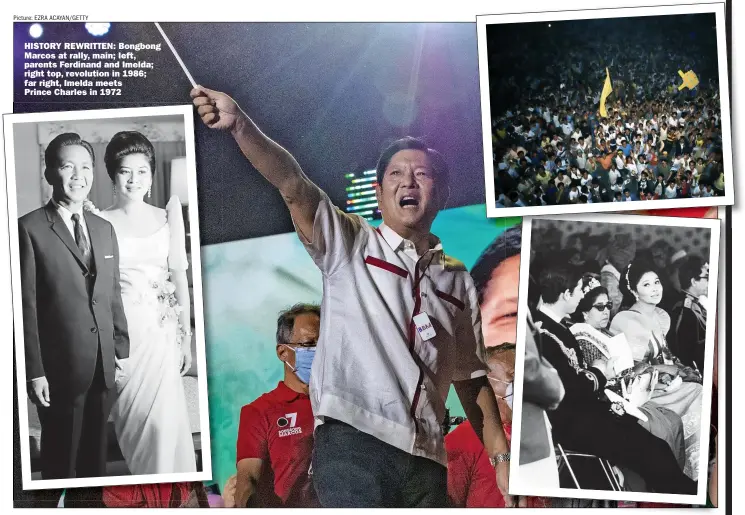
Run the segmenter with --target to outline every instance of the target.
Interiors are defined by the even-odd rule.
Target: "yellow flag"
[[[696,87],[699,83],[698,77],[696,75],[692,70],[690,70],[684,73],[681,69],[678,72],[684,83],[678,86],[678,90],[681,90],[687,87],[687,88],[692,89]]]
[[[602,117],[608,117],[607,111],[605,105],[606,98],[611,94],[612,90],[611,80],[609,73],[608,68],[606,68],[606,78],[601,95],[599,112]]]

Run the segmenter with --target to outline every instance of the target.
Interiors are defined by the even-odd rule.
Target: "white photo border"
[[[712,378],[714,342],[717,325],[723,322],[711,323],[707,321],[703,393],[703,401],[700,432],[700,441],[706,450],[700,452],[698,486],[697,495],[665,494],[564,488],[548,489],[535,489],[530,487],[529,480],[521,482],[519,460],[525,353],[525,341],[527,329],[528,298],[532,218],[523,218],[521,251],[515,372],[512,440],[509,494],[518,495],[603,500],[656,502],[680,504],[705,505],[708,488],[708,444],[709,440],[713,382]],[[601,224],[636,225],[669,227],[695,227],[711,230],[711,235],[708,260],[710,265],[708,298],[717,298],[720,260],[720,227],[723,219],[686,218],[636,215],[603,214],[590,216],[567,216],[541,217],[540,220],[552,220],[562,222],[578,221]]]
[[[727,262],[728,244],[726,234],[720,234],[719,267],[719,279],[717,287],[717,299],[716,322],[717,330],[715,336],[717,351],[716,359],[717,369],[717,381],[719,385],[717,392],[717,402],[718,406],[716,426],[717,437],[722,436],[723,447],[721,452],[716,448],[716,458],[718,479],[717,484],[717,496],[721,493],[726,493],[727,465],[728,456],[726,450],[729,444],[727,439],[729,435],[726,421],[727,417],[727,389],[726,385],[728,380],[727,371],[727,351],[729,344],[727,336],[727,298],[729,287],[727,273]],[[727,223],[731,223],[731,216],[728,221],[726,207],[718,207],[718,218],[721,222],[721,226],[726,233]],[[726,495],[719,499],[718,508],[726,508]]]
[[[199,226],[195,144],[192,106],[189,104],[157,107],[87,110],[3,115],[5,154],[5,170],[8,208],[12,298],[17,377],[17,387],[22,476],[23,490],[143,484],[212,480],[211,454],[204,324]],[[29,437],[27,397],[20,270],[14,138],[13,124],[104,119],[110,120],[131,118],[156,117],[166,115],[179,115],[183,117],[185,136],[189,220],[195,330],[200,432],[202,447],[202,470],[197,472],[117,476],[105,476],[93,478],[73,478],[46,480],[32,480]]]
[[[651,7],[601,8],[594,10],[576,10],[488,15],[477,16],[477,32],[479,75],[481,100],[487,218],[495,218],[521,216],[630,211],[735,205],[731,129],[726,30],[725,25],[725,2],[717,2]],[[714,13],[716,18],[719,89],[722,129],[722,149],[725,180],[725,196],[705,197],[694,199],[662,199],[618,203],[612,202],[593,204],[574,204],[551,206],[536,206],[497,208],[494,180],[494,167],[492,146],[491,105],[486,31],[488,25],[552,21],[693,14]]]

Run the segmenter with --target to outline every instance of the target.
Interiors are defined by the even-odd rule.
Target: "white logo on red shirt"
[[[302,427],[296,427],[297,414],[296,412],[287,414],[284,417],[280,417],[277,422],[277,425],[281,428],[278,434],[279,437],[283,437],[302,433]]]

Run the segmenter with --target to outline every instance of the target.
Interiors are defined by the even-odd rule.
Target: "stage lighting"
[[[548,27],[551,28],[551,24],[549,22]]]
[[[109,32],[111,23],[86,23],[85,26],[87,30],[91,35],[96,36],[102,36]]]
[[[36,38],[40,38],[43,33],[43,29],[41,25],[41,24],[36,23],[32,25],[31,25],[29,29],[29,33],[31,37]]]

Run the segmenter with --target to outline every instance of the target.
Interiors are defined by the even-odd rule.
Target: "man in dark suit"
[[[36,404],[42,429],[41,444],[42,478],[49,479],[104,476],[106,467],[106,425],[113,398],[117,360],[129,356],[129,336],[121,298],[117,242],[114,230],[110,223],[83,210],[83,204],[92,186],[94,157],[92,147],[76,134],[66,133],[53,138],[45,152],[45,178],[53,189],[53,197],[48,204],[21,217],[18,222],[27,389],[30,399]]]
[[[700,370],[704,367],[706,339],[707,310],[699,298],[708,294],[709,282],[709,265],[704,260],[697,256],[688,256],[678,268],[678,275],[683,293],[683,297],[676,303],[671,311],[672,327],[670,333],[670,349],[685,365]]]
[[[640,475],[655,493],[696,494],[696,483],[684,474],[670,448],[665,441],[656,437],[639,425],[637,419],[627,414],[611,412],[611,404],[600,399],[608,378],[614,377],[613,360],[585,363],[580,347],[571,331],[563,324],[563,320],[575,311],[584,294],[582,288],[582,270],[560,263],[545,262],[537,272],[541,303],[535,316],[535,324],[539,323],[543,355],[558,373],[565,390],[565,395],[557,409],[548,413],[555,442],[572,451],[590,454],[609,460],[615,465],[629,469]]]

